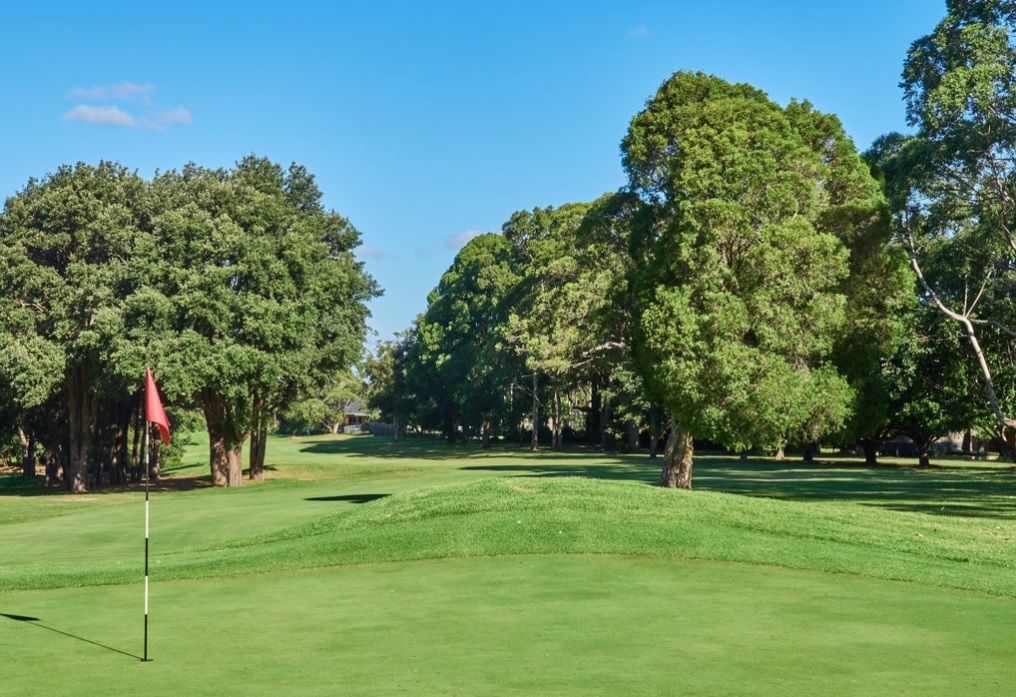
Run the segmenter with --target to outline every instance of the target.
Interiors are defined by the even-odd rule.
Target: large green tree
[[[892,133],[877,144],[878,161],[883,169],[901,235],[907,241],[921,285],[921,300],[959,324],[965,334],[992,410],[1002,427],[1016,428],[1011,394],[998,393],[998,372],[1011,372],[1016,323],[1011,294],[1016,284],[1016,47],[1016,6],[1009,0],[948,0],[946,16],[930,34],[913,42],[904,65],[903,80],[909,123],[917,129],[911,137]]]
[[[696,73],[677,73],[666,81],[632,122],[621,147],[631,189],[643,199],[646,210],[633,237],[633,248],[649,249],[648,261],[638,276],[634,330],[636,363],[655,395],[674,417],[660,484],[690,488],[693,436],[705,437],[736,449],[780,446],[787,441],[811,439],[843,425],[854,397],[847,380],[833,364],[834,350],[849,325],[850,248],[844,237],[884,221],[884,204],[876,185],[835,119],[815,112],[806,102],[782,108],[755,88]],[[835,154],[824,146],[830,134],[836,139]],[[844,159],[849,166],[836,168],[829,155]]]
[[[443,275],[437,288],[429,295],[427,311],[417,324],[415,353],[418,384],[427,384],[428,388],[419,392],[429,392],[439,413],[442,429],[449,440],[456,440],[460,429],[480,433],[485,446],[489,445],[493,429],[502,422],[514,373],[511,356],[501,345],[505,315],[505,299],[518,282],[510,264],[509,246],[501,235],[488,233],[473,238],[460,250],[451,266]]]
[[[33,410],[50,401],[49,416],[60,421],[62,426],[41,431],[48,457],[62,466],[64,487],[77,493],[102,479],[96,427],[113,418],[116,425],[115,452],[124,457],[127,425],[131,415],[130,394],[141,381],[141,366],[122,362],[123,315],[145,269],[135,261],[134,250],[151,236],[148,191],[143,179],[119,165],[105,162],[96,165],[65,166],[41,180],[31,180],[22,191],[7,200],[0,223],[0,295],[4,300],[0,314],[0,371],[11,391],[11,399],[22,409],[23,419],[30,419]],[[122,458],[116,475],[123,477]]]
[[[322,207],[320,190],[302,166],[282,167],[263,158],[249,156],[229,170],[209,170],[192,165],[160,175],[154,182],[156,244],[148,251],[158,272],[152,279],[146,324],[165,329],[157,339],[168,393],[178,393],[198,404],[204,412],[210,440],[210,469],[214,483],[234,486],[242,483],[242,444],[252,436],[250,477],[259,479],[263,470],[265,438],[276,413],[290,402],[332,382],[360,358],[366,330],[366,301],[378,293],[376,285],[352,254],[360,235],[345,218]]]

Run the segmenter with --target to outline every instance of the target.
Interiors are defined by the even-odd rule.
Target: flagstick
[[[144,439],[145,459],[145,556],[144,571],[145,575],[144,582],[144,641],[143,662],[148,662],[148,617],[149,583],[149,483],[150,457],[149,436],[150,426],[146,419],[144,426],[145,430]]]

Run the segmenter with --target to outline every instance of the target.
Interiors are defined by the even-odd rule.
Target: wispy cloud
[[[448,249],[457,250],[466,245],[469,241],[483,233],[472,230],[446,237],[445,242],[445,247]]]
[[[143,122],[146,127],[152,130],[164,130],[166,127],[174,125],[191,125],[193,120],[189,111],[182,107],[178,107],[164,112],[159,112],[150,117],[145,117]]]
[[[96,107],[85,105],[79,105],[62,116],[64,121],[73,121],[117,127],[132,128],[137,127],[137,123],[131,115],[114,106],[100,106]]]
[[[67,99],[86,100],[101,100],[106,98],[107,94],[106,88],[97,85],[90,88],[75,87],[68,92]]]
[[[140,85],[124,81],[110,87],[110,92],[114,98],[122,100],[131,100],[138,97],[144,98],[155,90],[154,86],[150,84],[146,84]]]
[[[377,247],[365,246],[361,246],[354,249],[354,254],[359,260],[364,261],[380,260],[394,258],[392,254],[386,250]]]
[[[167,110],[158,108],[152,95],[155,91],[155,86],[149,83],[141,84],[125,81],[116,84],[85,87],[76,86],[67,93],[67,98],[79,101],[101,101],[138,102],[142,106],[136,106],[129,112],[118,106],[80,104],[63,116],[63,120],[130,128],[142,127],[149,130],[162,131],[173,126],[189,126],[194,122],[190,110],[180,106]]]
[[[639,26],[632,28],[627,31],[627,37],[630,39],[636,39],[643,38],[649,36],[650,32],[647,26],[643,25],[639,25]]]

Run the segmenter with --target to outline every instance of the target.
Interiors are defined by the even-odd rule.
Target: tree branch
[[[1004,426],[1016,429],[1016,420],[1006,416],[1000,408],[994,388],[993,379],[982,350],[977,339],[973,322],[967,315],[958,313],[948,308],[929,284],[924,276],[918,261],[912,234],[907,229],[907,236],[911,265],[922,287],[935,304],[940,312],[962,325],[973,350],[985,381],[984,390],[997,420]]]

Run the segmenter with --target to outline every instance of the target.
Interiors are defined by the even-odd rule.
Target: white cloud
[[[639,26],[629,29],[627,33],[627,37],[631,39],[637,39],[647,37],[650,33],[648,27],[644,25],[639,25]]]
[[[92,106],[80,104],[63,116],[64,120],[113,126],[133,128],[141,126],[149,130],[160,131],[172,126],[193,124],[193,118],[189,110],[181,106],[167,110],[159,109],[151,95],[156,89],[151,83],[140,84],[124,81],[113,85],[95,85],[91,87],[74,87],[67,94],[68,98],[85,101],[112,100],[126,102],[139,102],[141,106],[132,107],[133,114],[116,106]]]
[[[483,233],[471,230],[458,234],[448,236],[445,240],[445,247],[448,249],[457,250],[466,245],[469,241]]]
[[[109,89],[114,98],[122,100],[130,100],[139,96],[143,98],[155,90],[154,86],[150,84],[139,85],[125,81],[112,86]]]
[[[189,111],[181,106],[168,111],[156,113],[152,116],[143,118],[144,125],[151,130],[164,130],[167,126],[178,125],[191,125],[193,120]]]
[[[137,123],[131,115],[114,106],[103,106],[95,107],[84,105],[79,105],[62,116],[64,121],[76,121],[110,126],[132,128],[136,127]]]
[[[97,100],[101,100],[106,98],[107,92],[105,88],[101,86],[96,85],[90,88],[75,87],[68,92],[67,97],[70,99]]]

